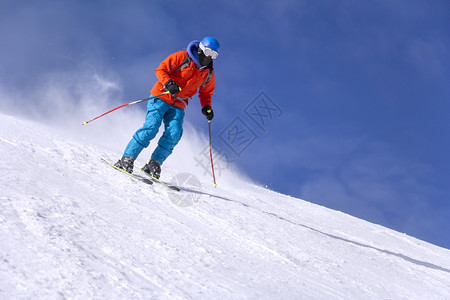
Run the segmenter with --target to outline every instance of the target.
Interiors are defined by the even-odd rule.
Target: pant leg
[[[149,101],[147,108],[146,120],[141,128],[137,130],[128,144],[124,152],[123,156],[131,156],[137,158],[143,149],[149,146],[151,140],[155,137],[158,132],[162,122],[163,118],[170,106],[159,98],[157,98]]]
[[[154,151],[151,158],[161,163],[162,164],[172,152],[175,146],[177,145],[181,138],[183,133],[183,125],[184,117],[185,113],[183,109],[176,107],[171,107],[164,116],[164,120],[165,130],[158,142],[158,146]]]

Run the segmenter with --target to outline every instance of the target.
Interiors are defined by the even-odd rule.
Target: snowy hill
[[[450,251],[368,222],[297,199],[276,193],[229,175],[220,176],[218,189],[212,186],[211,177],[200,173],[188,174],[169,165],[163,170],[162,179],[168,182],[175,178],[183,189],[180,193],[169,192],[162,186],[149,186],[120,173],[100,162],[99,155],[115,161],[121,153],[75,138],[64,137],[46,126],[0,114],[0,186],[0,299],[138,299],[142,298],[169,299],[450,299]],[[202,151],[193,142],[184,146]],[[145,157],[141,157],[136,164],[143,165]],[[183,160],[194,159],[185,153]]]

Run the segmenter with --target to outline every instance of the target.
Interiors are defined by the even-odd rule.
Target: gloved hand
[[[214,113],[211,107],[207,105],[202,108],[202,112],[206,117],[208,121],[212,120],[214,116]]]
[[[179,93],[181,89],[180,88],[177,84],[176,82],[171,79],[163,86],[166,91],[170,91],[168,92],[172,95]]]

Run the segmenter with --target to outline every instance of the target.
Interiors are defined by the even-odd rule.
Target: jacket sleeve
[[[212,108],[212,95],[214,94],[215,86],[215,74],[213,70],[211,77],[208,82],[205,83],[205,85],[200,86],[198,95],[200,102],[202,108],[207,105],[211,106]]]
[[[174,71],[175,71],[177,67],[181,65],[187,54],[185,51],[180,51],[174,53],[170,55],[164,60],[163,60],[159,66],[155,71],[155,73],[158,79],[163,85],[167,83],[170,79],[175,80],[169,75]]]

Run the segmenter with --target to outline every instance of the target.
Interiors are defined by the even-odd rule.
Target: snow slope
[[[450,251],[348,215],[268,190],[245,181],[233,180],[231,175],[218,178],[219,188],[212,187],[210,176],[179,174],[180,170],[164,168],[162,180],[181,179],[182,192],[175,196],[161,186],[147,186],[101,163],[99,154],[115,161],[120,153],[73,138],[64,137],[59,133],[42,125],[0,114],[0,242],[0,299],[101,299],[138,299],[142,298],[169,299],[450,299]],[[185,152],[184,160],[193,159]]]

